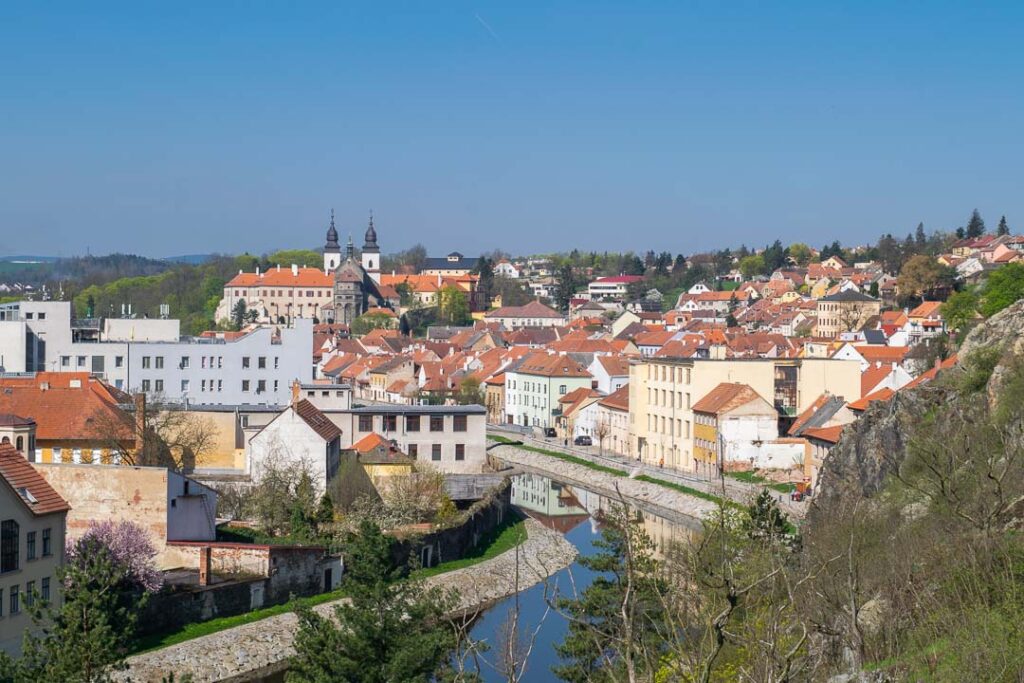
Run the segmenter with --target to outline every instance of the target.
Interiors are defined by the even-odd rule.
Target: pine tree
[[[1006,219],[1005,215],[1001,217],[998,225],[996,234],[999,236],[1005,236],[1010,234],[1010,231]]]
[[[322,535],[326,529],[334,520],[334,507],[332,499],[328,493],[324,493],[319,502],[315,516],[315,520],[319,531]]]
[[[422,581],[401,579],[405,569],[392,567],[390,542],[373,523],[364,520],[349,544],[343,586],[351,600],[334,608],[336,623],[306,607],[298,608],[299,628],[295,638],[296,652],[286,678],[289,683],[319,683],[329,681],[345,681],[351,683],[389,683],[396,682],[429,683],[455,647],[454,635],[443,617],[453,607],[452,596],[426,587]]]
[[[980,237],[985,234],[985,224],[978,210],[974,208],[965,232],[967,238],[975,238]]]
[[[921,253],[927,248],[927,238],[924,227],[923,222],[919,222],[915,232],[915,243],[919,253]]]

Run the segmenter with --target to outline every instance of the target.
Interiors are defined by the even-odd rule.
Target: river
[[[576,563],[553,575],[546,585],[536,585],[498,603],[483,614],[472,628],[471,637],[491,645],[491,651],[485,654],[481,674],[485,681],[499,683],[508,679],[492,665],[498,659],[494,648],[504,641],[503,634],[518,601],[520,638],[528,640],[536,630],[533,647],[527,660],[526,675],[520,680],[540,683],[557,681],[550,668],[559,662],[555,649],[566,633],[567,623],[555,610],[547,610],[546,592],[550,597],[553,590],[566,597],[571,596],[573,589],[582,590],[593,580],[593,574]],[[576,486],[564,485],[538,474],[529,473],[516,476],[513,481],[512,502],[521,511],[546,525],[559,531],[575,545],[582,557],[594,555],[597,551],[593,543],[600,537],[600,512],[610,508],[614,501]],[[658,553],[662,552],[672,543],[691,541],[700,530],[700,522],[687,518],[669,520],[641,510],[645,530],[655,543]]]
[[[536,585],[497,603],[480,615],[471,628],[471,637],[488,645],[491,650],[481,655],[480,674],[486,683],[504,683],[507,679],[494,664],[498,659],[496,651],[502,642],[507,623],[518,603],[521,641],[533,638],[533,646],[527,659],[526,672],[520,680],[535,683],[558,682],[550,668],[559,662],[555,649],[566,633],[567,623],[556,611],[547,609],[548,599],[554,592],[565,597],[571,596],[573,590],[582,590],[593,580],[594,574],[577,563],[552,575],[546,584]],[[537,473],[523,473],[513,478],[511,503],[522,512],[563,534],[577,549],[581,557],[593,556],[597,551],[593,542],[600,537],[600,515],[614,504],[612,500],[577,486],[565,485]],[[637,508],[642,516],[645,530],[655,543],[656,553],[662,554],[672,543],[689,543],[700,531],[700,521],[681,515],[671,520],[645,510]],[[284,672],[252,678],[261,683],[277,683],[284,680]]]

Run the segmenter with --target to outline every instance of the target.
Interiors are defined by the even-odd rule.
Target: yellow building
[[[698,465],[694,455],[694,421],[693,404],[723,382],[744,383],[761,396],[768,397],[783,418],[795,416],[825,392],[851,399],[860,395],[860,367],[858,362],[827,359],[750,359],[718,360],[668,357],[652,357],[634,362],[630,367],[629,398],[629,418],[633,451],[646,462],[684,471],[694,471]]]
[[[378,490],[392,477],[410,475],[414,469],[414,460],[392,446],[391,442],[380,435],[375,433],[370,433],[352,446],[352,450],[356,452],[359,461],[367,475]]]

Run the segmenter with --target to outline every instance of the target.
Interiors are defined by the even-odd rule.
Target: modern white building
[[[87,372],[120,389],[176,401],[210,404],[288,405],[293,380],[309,383],[313,378],[312,350],[313,320],[296,318],[290,325],[263,326],[236,333],[214,333],[198,337],[181,337],[179,320],[122,318],[73,320],[70,302],[22,302],[0,305],[0,356],[5,372]]]
[[[605,277],[599,278],[589,283],[588,288],[588,294],[592,300],[599,300],[606,299],[621,300],[627,296],[629,286],[644,279],[640,276],[620,275],[621,276]]]

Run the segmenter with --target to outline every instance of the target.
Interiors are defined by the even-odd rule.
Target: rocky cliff
[[[913,389],[899,392],[891,401],[874,403],[858,421],[845,429],[841,439],[824,462],[819,481],[819,492],[812,504],[808,516],[808,523],[812,525],[825,519],[845,503],[862,498],[869,498],[880,490],[887,476],[899,468],[905,456],[907,435],[926,413],[937,405],[955,401],[959,390],[955,382],[933,381]],[[941,374],[965,373],[971,370],[973,361],[985,356],[992,370],[984,379],[990,400],[994,400],[1009,368],[1024,358],[1024,301],[1020,301],[973,329],[960,347],[957,367]]]

